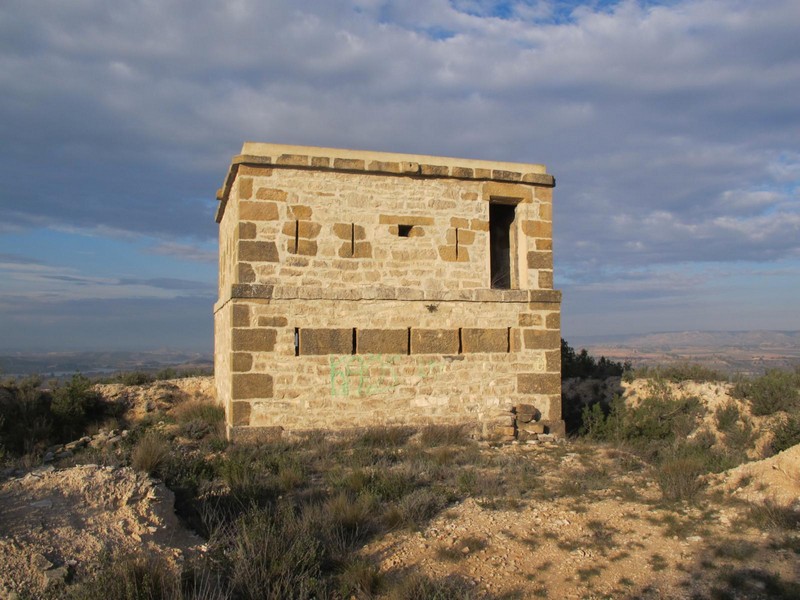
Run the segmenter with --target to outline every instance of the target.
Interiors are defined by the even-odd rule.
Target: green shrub
[[[751,421],[741,413],[737,405],[733,402],[729,402],[724,405],[718,407],[715,413],[715,421],[718,429],[724,436],[725,445],[731,455],[736,457],[740,463],[746,461],[746,451],[752,447],[756,435]]]
[[[771,444],[771,448],[774,453],[780,452],[800,443],[800,415],[794,414],[787,415],[780,419],[772,429],[773,437]]]
[[[780,505],[771,500],[767,499],[762,503],[758,503],[750,505],[747,515],[747,520],[756,526],[761,529],[791,531],[796,531],[800,526],[800,511],[792,507]]]
[[[113,557],[103,562],[99,571],[94,577],[70,590],[70,597],[79,600],[178,600],[182,597],[179,576],[173,572],[160,556],[152,554],[134,554]]]
[[[607,414],[599,404],[585,407],[583,417],[584,427],[582,433],[592,439],[620,443],[625,443],[641,448],[648,447],[657,449],[659,445],[688,436],[693,430],[702,412],[702,406],[697,398],[674,399],[662,386],[654,385],[650,391],[651,395],[645,398],[636,406],[630,406],[619,396],[612,401]]]
[[[161,434],[154,432],[147,432],[136,444],[131,455],[131,464],[134,469],[153,475],[160,474],[160,469],[170,455],[170,447],[168,442]]]
[[[752,413],[757,416],[771,415],[779,411],[785,411],[789,412],[796,409],[800,406],[800,373],[794,373],[777,369],[773,369],[766,372],[763,376],[748,380],[738,381],[732,392],[735,397],[747,399],[751,404]]]
[[[582,349],[578,354],[562,337],[561,342],[561,369],[562,379],[575,378],[592,378],[603,379],[614,376],[622,376],[624,372],[631,369],[630,364],[617,362],[602,357],[598,360],[591,356],[586,349]]]
[[[661,379],[673,382],[693,381],[700,382],[707,382],[728,381],[729,377],[724,373],[697,363],[682,362],[677,363],[652,367],[640,367],[631,371],[631,379],[637,378]]]
[[[187,437],[194,439],[201,439],[212,433],[221,434],[225,416],[225,412],[223,407],[210,400],[192,399],[177,405],[172,411],[172,415],[180,426],[181,433]]]
[[[60,441],[68,441],[81,436],[90,422],[96,422],[109,415],[101,395],[92,389],[93,383],[86,377],[80,374],[75,374],[67,384],[57,387],[53,392],[53,397],[50,409],[58,432]]]
[[[142,371],[133,371],[131,372],[125,372],[119,373],[112,378],[112,381],[118,383],[129,386],[138,386],[150,384],[154,381],[154,377],[149,373]]]
[[[707,472],[706,462],[701,456],[677,456],[664,459],[656,468],[656,480],[661,490],[663,498],[668,501],[692,501],[696,498],[705,486],[699,477]]]
[[[423,575],[416,574],[404,578],[401,583],[392,589],[388,595],[389,600],[470,600],[478,597],[469,584],[462,580],[453,577],[436,581]]]
[[[339,592],[342,598],[374,598],[383,586],[383,577],[378,568],[374,565],[362,559],[357,559],[348,563],[344,568],[339,576]]]
[[[42,378],[34,376],[17,381],[10,381],[0,385],[0,416],[2,420],[0,427],[0,444],[10,455],[19,456],[49,445],[52,434],[52,416],[50,412],[51,395],[41,389]]]
[[[741,416],[738,406],[733,402],[727,402],[727,403],[718,407],[715,412],[715,420],[718,430],[725,433],[730,432],[735,427]]]
[[[251,599],[282,600],[288,598],[300,600],[327,597],[322,580],[322,565],[325,559],[324,550],[311,528],[312,523],[299,517],[288,504],[281,504],[273,510],[263,509],[253,509],[237,519],[234,525],[222,540],[229,563],[231,588],[236,598]]]

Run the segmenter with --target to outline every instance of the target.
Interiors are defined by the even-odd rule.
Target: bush
[[[90,580],[84,584],[70,590],[70,597],[79,600],[153,600],[157,599],[170,600],[177,600],[181,599],[180,577],[171,570],[163,559],[157,555],[134,554],[132,555],[116,556],[104,561],[99,572]]]
[[[379,592],[383,585],[383,577],[378,568],[362,559],[357,559],[346,565],[339,577],[339,592],[342,598],[373,598]]]
[[[82,435],[87,425],[91,422],[96,422],[108,416],[105,404],[100,394],[92,390],[93,383],[86,377],[80,374],[75,374],[67,384],[56,388],[53,393],[53,399],[50,408],[60,441],[69,441]]]
[[[165,438],[156,432],[148,432],[145,436],[140,439],[134,448],[131,457],[131,464],[134,469],[145,472],[151,475],[159,474],[162,466],[169,456],[170,452],[169,444]]]
[[[187,437],[194,439],[200,439],[212,433],[221,433],[225,415],[224,407],[213,402],[197,399],[192,399],[178,405],[172,410],[172,414],[181,428],[181,433]]]
[[[617,362],[602,357],[598,360],[591,356],[586,349],[582,349],[578,354],[562,337],[561,342],[561,367],[562,379],[575,378],[592,378],[603,379],[614,376],[622,376],[624,371],[631,369],[630,364]]]
[[[52,417],[50,410],[51,396],[40,388],[42,382],[39,377],[33,376],[19,381],[11,381],[0,385],[0,434],[0,445],[10,454],[17,456],[32,452],[36,449],[49,445],[52,432]]]
[[[693,429],[702,411],[701,403],[695,398],[675,399],[659,388],[653,388],[651,396],[646,397],[635,407],[628,406],[621,397],[617,397],[612,401],[607,414],[599,404],[585,407],[583,418],[584,425],[583,434],[592,439],[619,443],[624,442],[640,448],[649,447],[658,448],[652,444],[656,442],[663,444],[687,436]]]
[[[450,578],[437,581],[422,575],[416,574],[406,578],[387,595],[390,600],[468,600],[479,597],[472,590],[470,585],[464,581],[454,578]]]
[[[786,415],[777,422],[772,431],[773,437],[771,444],[771,448],[774,453],[778,453],[800,443],[800,415]]]
[[[149,373],[142,371],[133,371],[131,372],[125,372],[119,373],[113,377],[112,381],[118,383],[129,386],[139,386],[148,384],[154,382],[154,377]]]
[[[328,596],[321,581],[322,573],[321,566],[325,559],[323,547],[315,536],[310,522],[299,517],[288,504],[281,504],[274,510],[254,509],[237,519],[233,527],[220,542],[225,546],[231,575],[231,586],[235,597],[249,599],[281,600],[288,598],[301,600]]]
[[[700,364],[694,363],[684,362],[667,365],[662,365],[655,367],[641,367],[631,371],[631,379],[636,378],[641,378],[662,379],[674,382],[692,381],[705,382],[727,381],[729,378],[726,374]]]
[[[800,373],[793,373],[776,369],[767,371],[763,376],[754,379],[740,381],[734,386],[733,393],[735,397],[746,399],[751,403],[752,413],[757,416],[764,416],[773,414],[779,411],[785,411],[789,412],[800,407]]]

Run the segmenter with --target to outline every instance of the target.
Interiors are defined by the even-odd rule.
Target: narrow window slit
[[[357,352],[357,329],[353,327],[352,332],[352,347],[351,354],[355,355]]]
[[[411,355],[411,329],[410,326],[407,330],[407,355]]]
[[[299,220],[295,220],[295,224],[294,245],[294,251],[295,255],[298,251],[299,239]]]
[[[507,327],[507,348],[506,352],[509,353],[511,352],[511,327]]]
[[[512,233],[511,229],[515,218],[515,205],[491,203],[489,207],[490,217],[490,268],[491,276],[490,287],[494,289],[511,289],[512,283],[511,267],[512,263]]]
[[[455,229],[455,254],[457,260],[459,257],[459,229],[457,226]]]
[[[296,326],[294,329],[294,354],[296,357],[300,355],[299,348],[299,333],[300,329]]]
[[[459,355],[463,354],[462,335],[462,328],[458,328],[458,353]]]

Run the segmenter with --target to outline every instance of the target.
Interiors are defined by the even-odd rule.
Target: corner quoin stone
[[[248,373],[240,374],[234,373],[232,376],[232,399],[237,400],[267,398],[273,397],[273,379],[271,375],[260,373]]]
[[[553,389],[560,387],[561,381],[560,373],[520,373],[517,378],[517,392],[525,394],[550,394]]]
[[[260,352],[270,352],[274,350],[277,334],[276,329],[262,328],[233,328],[232,350],[235,352],[239,351]]]

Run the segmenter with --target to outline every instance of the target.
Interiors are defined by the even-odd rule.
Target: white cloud
[[[556,176],[555,217],[557,268],[580,274],[588,264],[600,272],[705,261],[777,260],[799,256],[798,193],[800,186],[800,36],[800,4],[794,0],[682,0],[666,2],[589,2],[575,9],[569,19],[547,20],[566,6],[555,2],[430,1],[422,4],[387,0],[241,0],[223,3],[210,0],[171,0],[123,3],[8,0],[0,9],[0,106],[0,174],[8,184],[3,198],[4,228],[42,225],[95,231],[100,235],[151,235],[164,239],[213,239],[212,196],[244,139],[546,163]],[[209,251],[164,242],[151,252],[202,261],[210,259]]]

